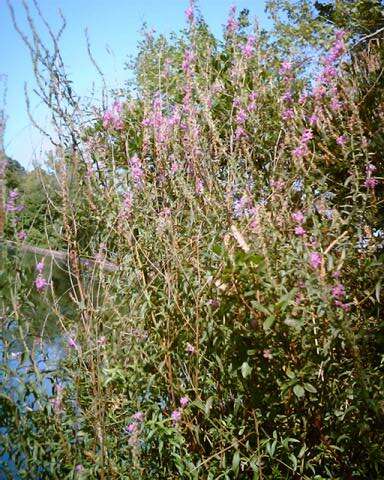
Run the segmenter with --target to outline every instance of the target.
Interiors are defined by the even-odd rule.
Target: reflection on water
[[[26,254],[22,257],[6,255],[0,252],[0,450],[0,480],[19,479],[16,467],[22,467],[24,453],[19,450],[18,445],[10,444],[9,435],[10,429],[15,430],[14,420],[10,413],[15,407],[21,415],[41,409],[48,403],[52,404],[56,390],[63,381],[60,375],[60,360],[64,358],[63,340],[57,323],[56,316],[51,313],[50,303],[51,299],[49,292],[42,294],[37,292],[33,285],[36,274],[35,270],[36,258],[30,254]],[[60,312],[68,318],[70,312],[70,302],[66,296],[69,286],[69,280],[63,269],[46,259],[44,275],[53,283],[56,295],[60,297]],[[15,303],[19,306],[17,316],[13,312]],[[18,466],[14,464],[11,458],[18,458]],[[16,281],[19,287],[15,288]]]

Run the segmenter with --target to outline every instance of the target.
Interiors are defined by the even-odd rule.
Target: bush
[[[59,179],[64,238],[70,252],[71,299],[76,312],[67,315],[55,310],[69,344],[60,375],[45,406],[19,417],[10,399],[7,411],[18,422],[5,425],[14,442],[27,435],[22,460],[36,478],[177,478],[306,479],[381,478],[383,472],[383,336],[381,280],[383,273],[382,159],[359,107],[361,88],[348,53],[348,32],[336,31],[327,51],[317,61],[316,69],[309,72],[299,58],[282,58],[272,37],[250,25],[245,11],[237,18],[232,9],[222,42],[213,37],[195,9],[187,9],[187,30],[171,40],[146,34],[135,65],[137,89],[120,96],[85,129],[78,129],[76,149],[66,148],[53,166]],[[61,300],[42,288],[41,296],[57,307]],[[91,257],[97,261],[91,270],[83,268],[79,257]],[[108,259],[118,265],[117,271],[108,274],[102,269]],[[27,279],[16,288],[29,289]]]

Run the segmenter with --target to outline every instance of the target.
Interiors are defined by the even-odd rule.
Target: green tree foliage
[[[7,165],[5,177],[5,184],[7,189],[12,189],[19,188],[22,184],[23,179],[26,174],[25,168],[20,165],[20,163],[13,159],[7,157],[6,159]]]

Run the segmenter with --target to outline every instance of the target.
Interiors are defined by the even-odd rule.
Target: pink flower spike
[[[192,6],[190,6],[185,10],[185,14],[188,21],[191,22],[193,21],[194,17],[194,12]]]
[[[301,140],[304,143],[308,143],[312,138],[313,140],[313,133],[311,129],[305,129],[303,132]]]
[[[40,274],[43,272],[44,268],[44,261],[41,261],[37,263],[35,269],[36,267],[36,271]]]
[[[292,109],[287,109],[282,112],[282,119],[286,121],[290,120],[294,118],[294,110]]]
[[[341,284],[337,284],[336,286],[332,288],[332,296],[337,299],[340,299],[346,296],[345,287]]]
[[[323,259],[322,255],[318,252],[311,252],[309,256],[309,262],[310,264],[313,269],[317,269],[321,266]]]
[[[297,211],[293,213],[292,216],[293,219],[296,223],[301,224],[304,222],[304,216],[302,212],[301,211]]]
[[[18,239],[22,241],[24,241],[26,239],[27,235],[25,231],[23,230],[22,230],[17,233],[17,235]]]
[[[374,189],[377,185],[378,184],[378,180],[376,178],[372,177],[367,177],[364,183],[364,186],[369,189]]]
[[[135,423],[131,423],[127,425],[124,430],[126,432],[124,433],[133,434],[137,429],[137,424]]]
[[[171,419],[173,420],[174,424],[175,424],[181,421],[182,415],[180,410],[178,409],[176,410],[174,410],[171,415]]]
[[[133,419],[139,422],[142,422],[144,420],[144,416],[143,412],[139,411],[137,412],[133,415]]]
[[[284,61],[281,66],[279,72],[280,75],[286,75],[286,74],[291,72],[292,67],[292,63],[288,61]]]
[[[368,173],[372,173],[377,170],[377,167],[376,166],[372,164],[368,164],[366,167],[367,174]]]
[[[343,310],[347,312],[350,311],[351,305],[350,303],[344,303],[339,300],[335,300],[335,306],[342,308]]]
[[[204,189],[204,184],[202,180],[197,178],[195,186],[195,190],[196,194],[201,195],[203,193]]]
[[[45,289],[49,284],[45,278],[40,275],[38,275],[34,281],[36,289],[39,291],[41,291]]]
[[[68,340],[68,346],[73,349],[77,349],[77,344],[73,338],[71,337],[69,337]]]
[[[180,398],[180,403],[181,407],[185,408],[188,404],[189,404],[190,400],[187,396],[184,396]]]
[[[309,117],[309,122],[311,126],[312,126],[316,125],[319,120],[319,118],[317,114],[312,114],[310,118]]]
[[[306,234],[306,230],[300,225],[295,227],[295,234],[298,236],[304,236]]]

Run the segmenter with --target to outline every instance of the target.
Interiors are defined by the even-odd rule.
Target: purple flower
[[[292,216],[293,219],[296,223],[301,224],[304,222],[304,216],[302,212],[301,211],[297,211],[293,213]]]
[[[227,33],[229,34],[234,32],[238,26],[238,23],[235,18],[236,12],[236,7],[235,5],[231,5],[229,14],[226,26]]]
[[[171,415],[171,419],[173,420],[174,424],[175,424],[181,421],[182,415],[181,411],[178,409],[176,410],[174,410]]]
[[[373,173],[373,172],[377,170],[377,167],[372,164],[368,164],[366,167],[367,174]]]
[[[202,180],[201,179],[197,179],[195,185],[195,192],[199,195],[201,195],[203,193],[204,189],[204,184]]]
[[[137,424],[135,423],[129,423],[124,429],[125,433],[132,434],[136,432],[137,430]]]
[[[283,101],[287,102],[291,102],[293,98],[291,91],[287,91],[283,94],[282,99]]]
[[[14,200],[18,198],[19,196],[19,191],[18,193],[17,189],[16,189],[9,191],[9,198]]]
[[[44,261],[44,260],[37,263],[35,269],[36,267],[36,271],[40,274],[42,274],[42,273],[44,269]]]
[[[325,96],[326,92],[326,87],[325,89],[324,85],[316,85],[313,90],[313,95],[316,100],[320,100],[321,98]]]
[[[17,233],[17,235],[18,239],[22,241],[26,239],[27,235],[25,231],[23,230],[22,230]]]
[[[343,286],[340,282],[339,284],[332,288],[332,296],[337,299],[341,299],[341,298],[345,297],[346,294],[344,284]]]
[[[318,252],[311,252],[309,256],[309,261],[312,268],[317,269],[321,266],[323,259],[322,255]]]
[[[182,408],[184,408],[189,404],[190,400],[187,396],[184,396],[180,398],[180,404]]]
[[[104,346],[106,345],[107,341],[106,337],[105,336],[101,336],[97,341],[96,343],[99,345]]]
[[[285,110],[282,113],[282,119],[286,121],[287,121],[294,118],[294,110],[290,108]]]
[[[34,281],[36,289],[39,291],[41,291],[45,289],[49,284],[45,278],[43,276],[39,275],[38,275]]]
[[[301,144],[300,146],[296,147],[293,151],[293,156],[297,158],[302,158],[306,156],[309,153],[308,148],[305,144]]]
[[[254,48],[254,45],[256,40],[255,36],[251,35],[249,35],[249,36],[246,43],[241,49],[245,57],[249,58],[252,56]]]
[[[294,231],[297,236],[304,236],[306,234],[306,230],[300,225],[298,226],[296,226]]]
[[[84,468],[82,464],[78,464],[77,466],[76,464],[75,470],[76,472],[80,472],[84,471]]]
[[[144,415],[142,411],[138,411],[133,415],[133,419],[139,422],[142,422],[144,418]]]
[[[331,109],[336,112],[337,111],[341,109],[342,103],[336,97],[332,97],[330,104]]]
[[[377,186],[378,182],[378,180],[376,178],[372,177],[367,177],[364,183],[364,186],[369,189],[373,189]]]
[[[279,72],[280,75],[285,75],[291,72],[292,68],[292,63],[288,61],[284,61],[281,66]]]
[[[77,344],[75,340],[71,337],[69,337],[68,340],[68,346],[73,349],[77,349]]]
[[[240,125],[244,124],[248,117],[247,113],[244,109],[240,109],[237,114],[236,117],[236,122],[239,126]]]
[[[133,196],[132,192],[129,192],[129,191],[124,194],[123,199],[122,206],[120,212],[120,217],[123,219],[127,219],[131,216],[133,205]]]
[[[305,129],[303,132],[301,140],[301,142],[306,143],[313,139],[313,133],[311,129]]]
[[[186,349],[187,353],[193,354],[196,353],[196,350],[194,346],[189,343],[187,343]]]
[[[348,303],[344,303],[339,300],[335,300],[335,306],[342,308],[343,310],[347,312],[350,311],[351,306],[352,305]]]
[[[103,124],[104,128],[109,129],[107,128],[112,128],[116,130],[121,130],[123,127],[123,122],[121,118],[122,106],[120,102],[116,100],[111,108],[104,113],[103,118]]]
[[[318,115],[314,113],[310,116],[309,121],[310,125],[312,126],[316,125],[319,120],[319,119]]]
[[[144,174],[144,172],[142,167],[142,163],[137,155],[134,155],[130,160],[131,174],[133,181],[136,186],[142,186]]]
[[[247,134],[243,127],[237,127],[236,131],[235,132],[235,136],[236,140],[240,140],[239,139],[247,136]]]
[[[304,105],[306,102],[308,98],[308,94],[306,93],[304,93],[300,95],[299,99],[299,103],[300,105]]]
[[[343,145],[345,144],[347,140],[345,135],[342,135],[338,137],[337,136],[336,143],[339,145]]]
[[[185,73],[188,73],[190,70],[192,62],[195,60],[195,55],[193,51],[189,50],[187,50],[184,55],[184,59],[182,65],[182,67]]]
[[[185,14],[187,19],[191,24],[193,22],[194,18],[194,12],[192,4],[185,10]]]

